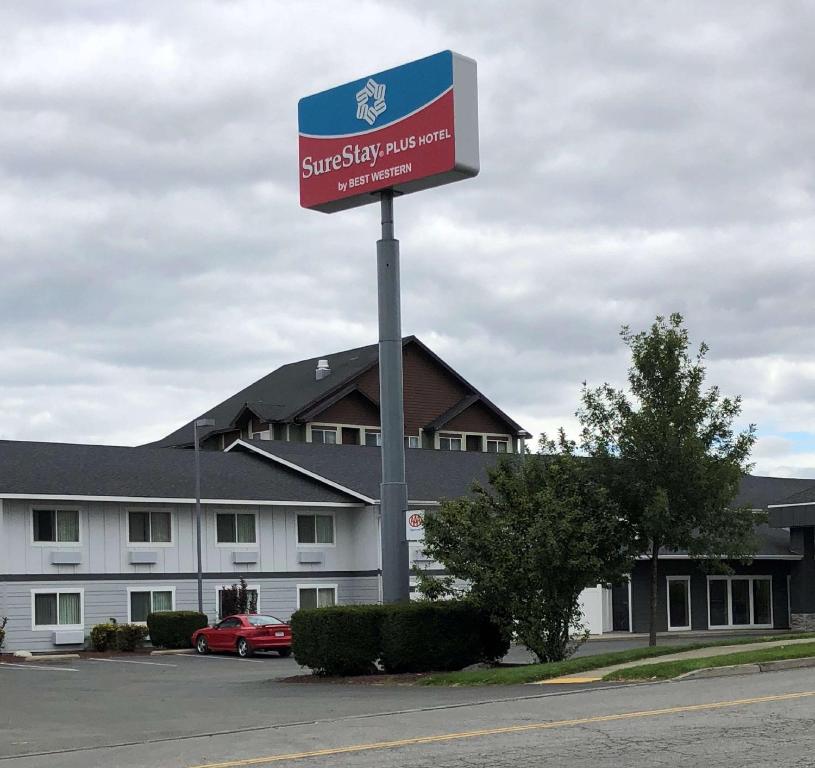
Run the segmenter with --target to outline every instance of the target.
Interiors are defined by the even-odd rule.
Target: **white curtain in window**
[[[318,590],[318,607],[327,607],[335,605],[335,592],[333,588],[322,588]]]
[[[78,511],[74,510],[59,510],[57,513],[57,541],[64,542],[79,542],[79,518]]]
[[[165,611],[172,611],[172,591],[156,591],[152,593],[152,608],[154,612]]]
[[[153,512],[151,515],[151,542],[166,543],[171,542],[171,520],[169,512]]]
[[[326,543],[330,544],[334,542],[333,521],[333,517],[325,515],[316,515],[316,537],[317,543]]]
[[[35,594],[34,603],[35,601],[35,625],[42,626],[51,626],[57,624],[57,594]]]
[[[81,598],[79,593],[65,593],[59,595],[59,625],[77,625],[81,623]]]
[[[250,514],[237,514],[237,543],[256,543],[255,526],[255,516]]]

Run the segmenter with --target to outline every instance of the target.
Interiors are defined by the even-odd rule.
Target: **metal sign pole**
[[[382,479],[380,497],[382,569],[382,593],[385,604],[410,600],[409,575],[405,517],[408,497],[405,472],[402,353],[400,291],[399,241],[394,238],[393,209],[394,191],[386,190],[380,193],[382,238],[377,242],[377,279],[378,301],[380,401],[382,444]]]

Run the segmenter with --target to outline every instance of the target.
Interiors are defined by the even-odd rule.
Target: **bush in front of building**
[[[505,655],[509,648],[509,632],[493,622],[485,611],[467,601],[443,601],[387,605],[341,606],[296,611],[290,621],[292,632],[292,649],[297,662],[312,669],[316,674],[338,676],[370,674],[376,671],[378,661],[388,673],[456,670],[477,662],[493,662]]]
[[[376,663],[381,654],[380,627],[385,607],[376,605],[338,606],[299,610],[292,615],[290,622],[292,633],[292,651],[297,662],[312,669],[315,674],[337,676],[370,674],[376,670]]]
[[[130,652],[142,647],[148,632],[147,627],[141,624],[118,624],[115,629],[116,647],[119,651]]]
[[[388,606],[381,625],[381,662],[386,672],[393,673],[457,670],[475,663],[495,661],[505,655],[509,648],[509,633],[491,621],[487,613],[469,602],[463,601],[421,601],[403,605]]]
[[[5,630],[5,626],[7,625],[8,619],[7,617],[0,617],[0,649],[2,649],[4,643],[6,631]]]
[[[103,652],[116,649],[117,645],[117,639],[116,634],[118,625],[114,621],[93,626],[90,632],[90,639],[92,649],[99,652]]]
[[[151,613],[147,616],[147,625],[152,645],[157,647],[170,648],[186,648],[191,646],[191,637],[195,630],[208,626],[208,619],[206,614],[195,611],[163,611]]]

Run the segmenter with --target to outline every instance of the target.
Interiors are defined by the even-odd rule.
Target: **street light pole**
[[[198,431],[198,427],[215,426],[214,419],[201,418],[193,421],[194,432],[195,478],[195,499],[196,539],[197,561],[197,586],[198,612],[203,614],[203,584],[202,561],[201,522],[201,492],[200,449]]]

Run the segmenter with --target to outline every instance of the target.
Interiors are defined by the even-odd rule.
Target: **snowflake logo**
[[[365,121],[370,125],[373,125],[379,115],[386,111],[385,92],[386,85],[378,83],[371,78],[367,82],[365,86],[356,94],[357,108],[356,118]]]

